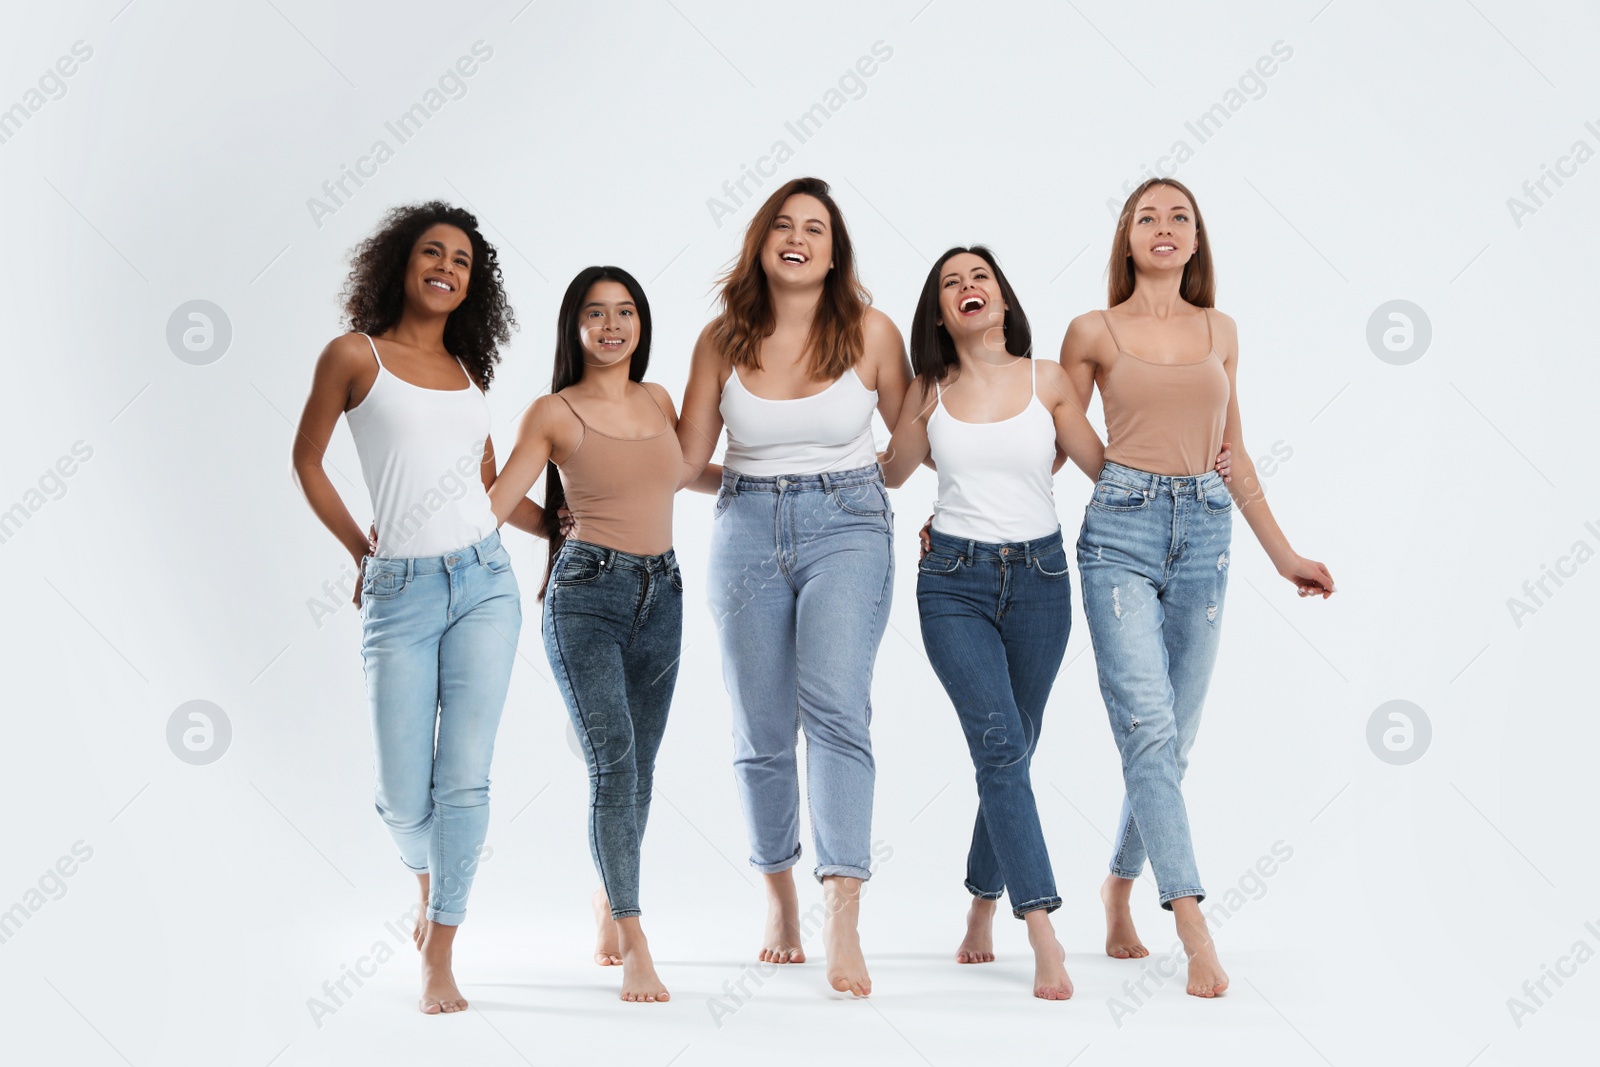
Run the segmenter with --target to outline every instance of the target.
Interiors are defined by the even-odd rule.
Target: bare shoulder
[[[1217,309],[1212,308],[1205,311],[1210,320],[1214,346],[1225,360],[1235,359],[1238,354],[1238,341],[1237,324],[1232,317]]]
[[[642,384],[652,397],[662,408],[671,420],[676,421],[676,410],[669,391],[663,386],[654,382],[642,382]]]
[[[893,321],[888,315],[877,308],[868,306],[863,319],[863,334],[865,343],[869,349],[881,346],[899,346],[902,342],[902,335]]]
[[[336,337],[325,346],[319,358],[319,363],[332,369],[354,371],[375,365],[373,349],[366,336],[355,332],[351,332]]]
[[[1103,313],[1099,311],[1089,311],[1074,317],[1070,322],[1062,343],[1060,361],[1062,365],[1077,362],[1099,363],[1104,361],[1103,357],[1116,348],[1115,341],[1106,323]]]

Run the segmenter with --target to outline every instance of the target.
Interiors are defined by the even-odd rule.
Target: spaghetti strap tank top
[[[462,366],[467,387],[453,390],[433,389],[410,384],[385,369],[371,337],[366,335],[378,366],[378,374],[366,397],[346,414],[372,504],[380,557],[438,556],[483,540],[498,528],[479,470],[492,420],[485,395]]]
[[[1201,360],[1177,365],[1150,363],[1125,350],[1111,332],[1119,357],[1106,369],[1101,385],[1107,433],[1106,458],[1115,463],[1157,475],[1190,476],[1204,473],[1213,467],[1222,444],[1231,387],[1223,362],[1212,341],[1210,311],[1202,309],[1207,322],[1209,351]],[[1108,316],[1101,312],[1109,332],[1112,328]]]
[[[650,556],[662,554],[672,548],[673,505],[683,465],[680,443],[665,411],[661,411],[663,428],[649,437],[633,439],[610,436],[588,424],[564,395],[557,393],[583,427],[579,445],[559,468],[568,506],[576,524],[571,535],[584,541],[621,552]],[[661,409],[652,392],[651,399]]]
[[[729,436],[723,466],[739,474],[761,477],[854,470],[877,463],[870,418],[877,405],[877,392],[866,388],[853,368],[847,370],[826,389],[809,397],[773,401],[755,396],[745,388],[735,367],[723,387],[719,408]]]
[[[942,388],[936,383],[937,405],[928,422],[930,449],[937,468],[938,490],[932,527],[939,533],[954,537],[1001,544],[1028,541],[1051,534],[1060,528],[1053,493],[1052,468],[1056,453],[1055,421],[1037,395],[1036,363],[1029,358],[1034,390],[1026,407],[1017,415],[994,423],[968,423],[951,416],[942,403]]]

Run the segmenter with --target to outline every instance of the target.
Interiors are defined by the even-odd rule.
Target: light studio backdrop
[[[8,7],[0,47],[0,184],[5,252],[0,567],[7,702],[0,891],[0,987],[7,1063],[203,1065],[872,1062],[903,1064],[1184,1062],[1514,1064],[1593,1055],[1600,922],[1595,902],[1593,653],[1600,524],[1594,477],[1593,206],[1600,194],[1595,8],[1578,2],[929,3],[315,3],[308,0],[106,0]],[[1107,959],[1098,899],[1122,784],[1079,607],[1033,774],[1064,905],[1057,917],[1077,993],[1068,1004],[1034,1002],[1022,924],[998,919],[999,964],[958,968],[963,862],[976,801],[967,747],[917,633],[915,530],[929,513],[935,481],[925,470],[895,493],[898,579],[874,685],[875,871],[862,912],[875,995],[849,1004],[827,992],[821,959],[774,975],[754,961],[764,909],[733,787],[728,705],[704,586],[711,499],[683,493],[675,534],[687,585],[684,654],[644,857],[645,914],[670,1005],[620,1005],[616,972],[592,967],[585,774],[537,635],[540,544],[508,531],[528,620],[494,759],[490,839],[456,957],[470,1011],[444,1019],[418,1015],[416,955],[397,928],[415,892],[373,807],[371,747],[347,560],[290,481],[290,442],[317,352],[336,333],[347,252],[393,204],[440,197],[472,209],[497,247],[520,325],[489,395],[502,458],[522,407],[548,387],[558,298],[580,267],[615,262],[644,281],[656,319],[651,376],[681,396],[690,347],[757,203],[786,178],[808,173],[833,183],[875,302],[905,331],[931,257],[955,243],[991,244],[1026,305],[1042,357],[1052,358],[1070,317],[1102,305],[1115,209],[1143,176],[1173,174],[1196,190],[1215,251],[1219,307],[1238,320],[1244,444],[1296,549],[1329,565],[1340,590],[1329,602],[1297,600],[1239,521],[1219,665],[1186,787],[1212,922],[1233,987],[1216,1003],[1186,997],[1170,923],[1146,878],[1134,901],[1149,960]],[[347,428],[338,427],[327,467],[359,520],[371,514]],[[1075,539],[1090,485],[1069,465],[1055,483],[1066,538]]]

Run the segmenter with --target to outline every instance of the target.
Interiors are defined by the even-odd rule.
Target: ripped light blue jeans
[[[1220,475],[1213,471],[1196,476],[1168,477],[1106,462],[1094,491],[1077,545],[1084,607],[1095,653],[1100,686],[1122,762],[1125,793],[1109,871],[1129,880],[1140,875],[1147,855],[1153,869],[1163,908],[1179,897],[1204,898],[1181,787],[1217,652],[1228,573],[1233,501]]]

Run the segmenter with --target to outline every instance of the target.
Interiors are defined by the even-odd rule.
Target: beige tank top
[[[1171,365],[1146,362],[1121,347],[1105,313],[1101,312],[1119,354],[1103,374],[1101,387],[1107,431],[1106,460],[1156,475],[1177,476],[1198,475],[1212,469],[1222,444],[1231,387],[1223,362],[1212,341],[1209,311],[1202,309],[1206,317],[1210,350],[1200,361]]]
[[[586,423],[567,398],[557,393],[584,427],[577,449],[559,466],[568,506],[576,522],[570,536],[596,545],[638,555],[659,555],[672,548],[673,504],[683,463],[679,441],[664,410],[662,430],[646,438],[628,439],[605,434]]]

